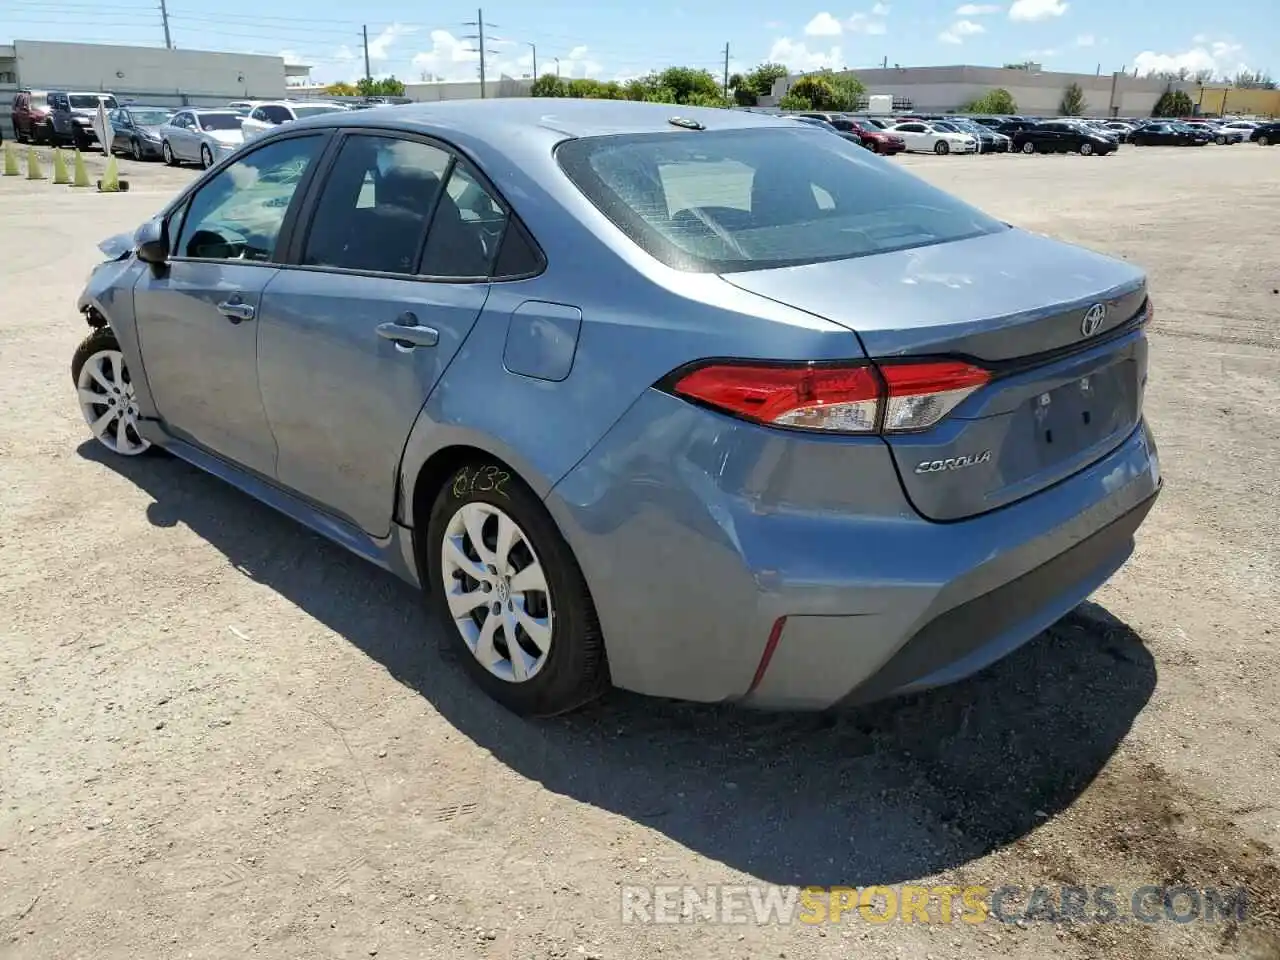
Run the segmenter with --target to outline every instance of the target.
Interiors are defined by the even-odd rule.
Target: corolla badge
[[[989,449],[980,453],[931,461],[927,460],[918,463],[914,469],[914,473],[921,474],[958,470],[989,462],[992,457],[992,453]]]
[[[1097,333],[1106,320],[1107,309],[1105,304],[1099,303],[1090,307],[1085,314],[1081,323],[1081,332],[1084,337],[1090,337]]]

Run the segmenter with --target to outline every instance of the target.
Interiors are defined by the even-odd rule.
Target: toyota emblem
[[[1087,338],[1097,333],[1105,321],[1107,309],[1105,304],[1098,303],[1088,309],[1083,318],[1080,329],[1083,336]]]

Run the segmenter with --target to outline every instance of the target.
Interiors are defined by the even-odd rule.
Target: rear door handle
[[[394,322],[388,322],[377,325],[376,332],[380,337],[393,341],[399,350],[410,350],[419,346],[428,347],[437,345],[439,338],[438,329],[418,324],[416,315],[412,313],[404,313]]]
[[[219,312],[234,323],[252,320],[255,315],[255,308],[250,304],[235,299],[219,303],[218,308]]]

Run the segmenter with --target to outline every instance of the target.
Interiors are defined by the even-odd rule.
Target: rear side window
[[[873,156],[850,141],[799,125],[795,127],[591,137],[564,142],[556,152],[565,175],[626,235],[659,260],[678,269],[703,272],[734,272],[851,258],[957,240],[1010,229],[997,220]]]

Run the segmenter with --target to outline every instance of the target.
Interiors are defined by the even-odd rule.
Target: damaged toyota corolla
[[[91,433],[121,457],[167,450],[427,591],[442,628],[481,689],[519,714],[548,715],[576,708],[615,686],[658,696],[812,710],[937,686],[974,673],[1023,644],[1085,599],[1123,564],[1162,485],[1155,446],[1143,416],[1150,306],[1145,275],[1129,264],[1006,225],[845,140],[783,119],[735,111],[600,101],[501,100],[346,111],[285,125],[224,159],[110,252],[79,300],[93,331],[75,352],[71,374]]]

